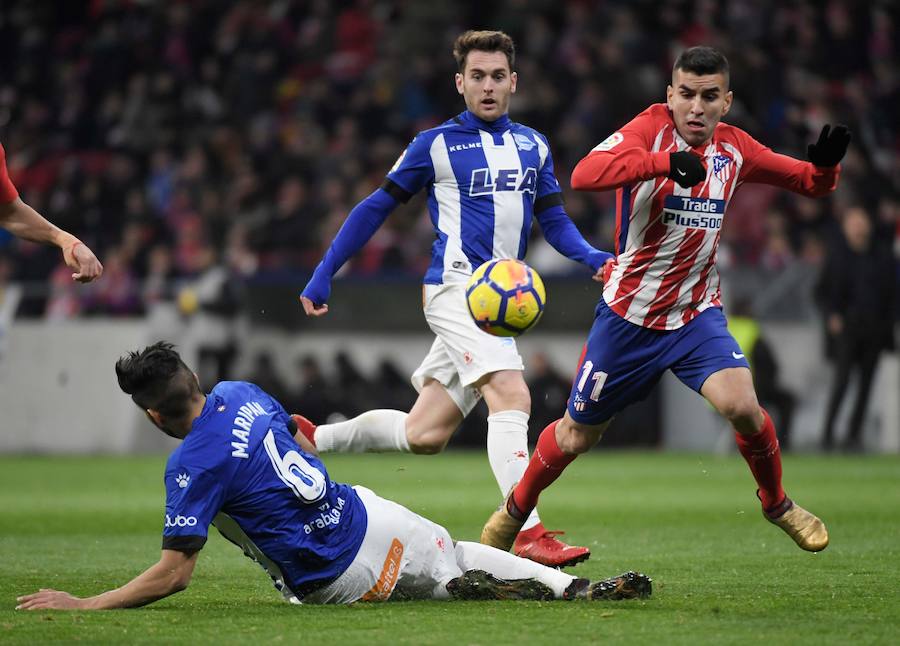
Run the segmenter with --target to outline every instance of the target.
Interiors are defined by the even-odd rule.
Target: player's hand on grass
[[[90,248],[80,241],[76,241],[75,243],[63,249],[63,255],[66,265],[74,271],[72,275],[73,280],[84,283],[90,282],[99,277],[103,271],[102,265]]]
[[[85,600],[70,594],[66,592],[49,589],[40,589],[38,592],[18,597],[16,610],[34,610],[57,609],[65,610],[86,609]]]
[[[700,157],[688,151],[672,152],[669,157],[670,163],[670,170],[667,176],[684,188],[692,187],[704,180],[706,176],[706,171]]]
[[[300,300],[305,313],[308,316],[322,316],[328,312],[328,305],[326,304],[316,305],[311,299],[301,295]]]
[[[844,125],[834,125],[836,126],[824,125],[818,139],[814,144],[808,144],[808,158],[816,167],[832,167],[838,164],[844,156],[852,137],[848,127]]]

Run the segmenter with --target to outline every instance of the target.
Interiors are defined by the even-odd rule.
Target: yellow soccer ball
[[[546,302],[546,290],[538,273],[521,261],[513,259],[491,259],[476,269],[466,286],[466,296],[469,312],[479,328],[495,336],[512,337],[519,336],[535,325],[542,315]]]

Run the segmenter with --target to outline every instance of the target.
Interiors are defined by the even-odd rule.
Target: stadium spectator
[[[289,416],[276,400],[251,382],[218,383],[207,396],[172,346],[162,342],[122,357],[115,366],[119,385],[162,432],[183,442],[172,452],[165,469],[166,510],[160,561],[125,585],[84,599],[46,588],[17,598],[17,610],[67,609],[93,610],[141,607],[187,588],[211,524],[265,570],[285,600],[297,604],[338,604],[395,599],[617,600],[650,596],[651,579],[633,572],[593,583],[477,543],[453,541],[444,528],[362,487],[332,482],[321,460],[297,427],[310,422],[298,415]]]
[[[536,352],[531,356],[527,365],[527,379],[529,390],[533,393],[530,429],[542,429],[552,421],[558,418],[559,411],[565,407],[571,388],[571,378],[562,375],[556,370],[544,352]]]
[[[893,335],[895,288],[895,271],[889,236],[876,235],[871,218],[863,207],[854,204],[843,213],[839,236],[835,236],[830,246],[821,279],[821,288],[829,353],[835,364],[833,383],[826,410],[823,437],[823,449],[833,451],[835,423],[852,375],[858,374],[856,398],[842,445],[843,450],[858,451],[862,449],[862,431],[872,383],[881,353],[894,347]]]
[[[340,392],[340,387],[334,389],[323,374],[321,367],[316,358],[311,355],[298,357],[295,364],[300,376],[298,388],[291,396],[292,410],[303,410],[310,419],[328,421],[334,411],[333,397],[336,392]]]

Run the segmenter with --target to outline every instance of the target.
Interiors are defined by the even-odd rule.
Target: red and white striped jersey
[[[835,189],[840,167],[824,168],[771,151],[739,128],[719,122],[709,143],[692,149],[677,132],[667,105],[655,103],[596,147],[576,165],[570,181],[576,190],[617,190],[616,257],[602,295],[611,309],[628,321],[644,327],[663,330],[678,329],[710,306],[721,306],[719,278],[716,266],[717,249],[726,208],[736,189],[744,182],[773,184],[810,197],[821,196]],[[670,171],[669,153],[690,149],[702,158],[707,169],[706,181],[685,189],[666,177]]]

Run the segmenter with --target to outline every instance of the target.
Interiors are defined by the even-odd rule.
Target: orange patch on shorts
[[[361,598],[362,601],[385,601],[389,599],[396,584],[399,576],[404,548],[403,544],[395,537],[391,544],[381,572],[375,585],[366,593]]]

